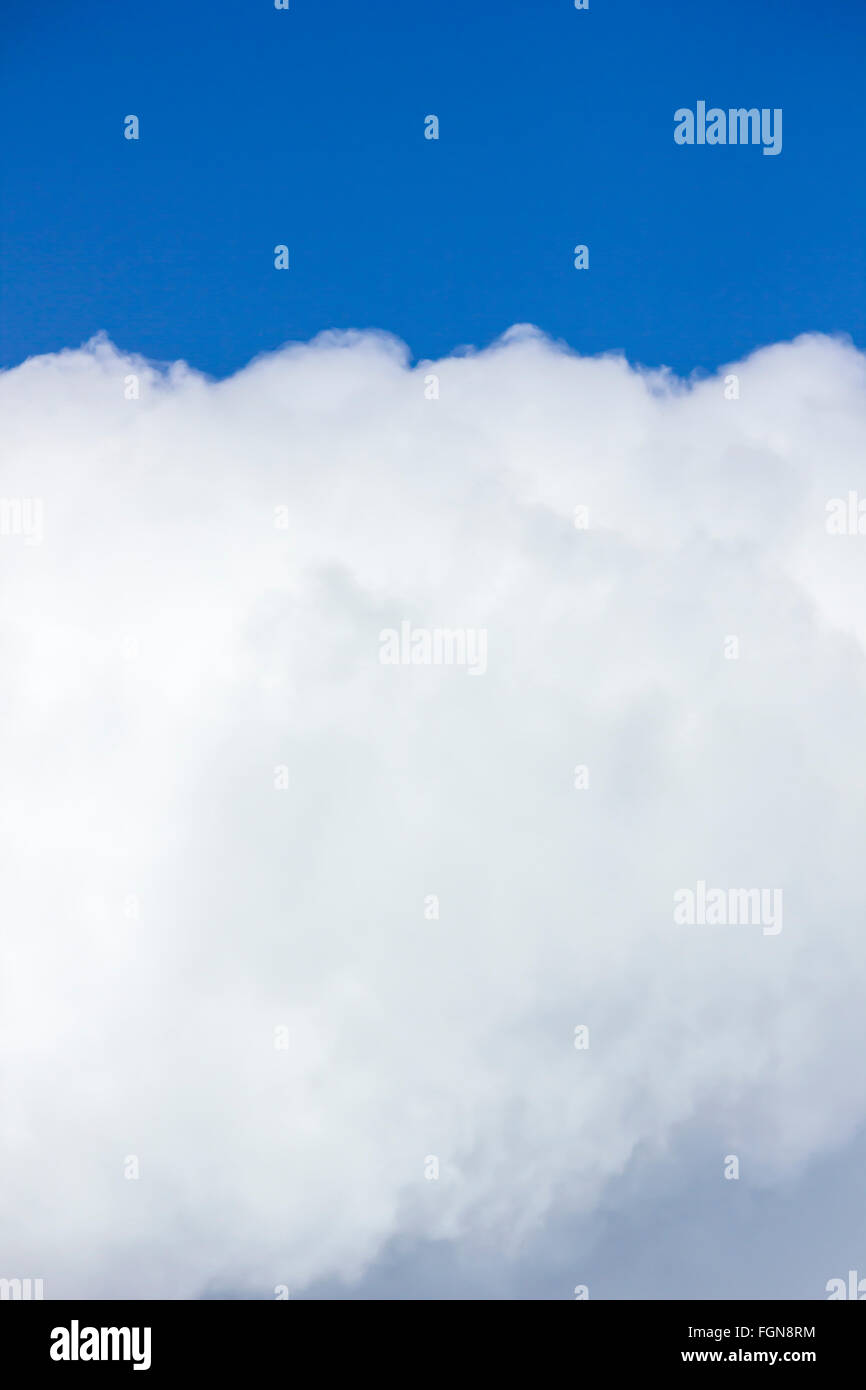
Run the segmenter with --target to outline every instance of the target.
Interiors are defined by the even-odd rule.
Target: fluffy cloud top
[[[862,843],[866,714],[866,536],[828,534],[825,504],[866,485],[866,360],[848,344],[814,336],[770,347],[735,366],[740,398],[726,399],[724,374],[689,384],[615,358],[582,359],[524,327],[489,350],[411,367],[404,347],[383,335],[332,335],[261,358],[223,383],[126,356],[102,339],[0,375],[4,533],[0,538],[2,690],[2,1277],[44,1276],[47,1295],[193,1297],[208,1285],[260,1291],[362,1272],[394,1234],[490,1242],[507,1255],[545,1215],[593,1210],[612,1176],[661,1152],[685,1126],[704,1126],[718,1152],[764,1183],[845,1142],[866,1116]],[[674,923],[673,894],[697,884],[783,889],[784,930]],[[380,662],[380,632],[411,627],[487,632],[487,668]],[[26,531],[21,501],[41,502],[42,537]],[[589,1028],[589,1048],[574,1048],[576,1026]]]

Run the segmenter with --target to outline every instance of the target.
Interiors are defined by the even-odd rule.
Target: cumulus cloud
[[[412,366],[403,345],[381,334],[327,335],[258,359],[226,382],[128,356],[103,339],[0,374],[2,437],[2,974],[3,1276],[43,1276],[48,1296],[194,1297],[210,1285],[257,1292],[361,1275],[392,1235],[482,1243],[508,1256],[550,1214],[593,1212],[614,1176],[662,1154],[686,1126],[703,1127],[722,1157],[735,1153],[750,1180],[768,1184],[846,1142],[866,1117],[862,852],[866,537],[827,533],[826,503],[864,485],[866,361],[850,344],[815,336],[767,348],[711,378],[689,382],[612,357],[585,359],[523,327],[488,350]],[[697,884],[784,891],[784,930],[675,923],[674,893]],[[410,630],[487,633],[486,666],[381,663],[380,633]]]

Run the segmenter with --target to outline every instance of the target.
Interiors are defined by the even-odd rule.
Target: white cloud
[[[748,1179],[766,1183],[846,1141],[866,1116],[862,850],[866,537],[827,535],[825,502],[863,485],[866,408],[864,357],[847,344],[813,336],[765,349],[738,365],[740,400],[725,400],[722,375],[690,384],[610,358],[582,360],[522,327],[490,350],[410,368],[404,347],[383,335],[332,335],[267,356],[219,384],[177,365],[164,373],[99,341],[1,374],[2,497],[42,499],[44,540],[0,536],[2,947],[0,999],[4,1235],[1,1276],[44,1276],[47,1296],[193,1296],[207,1283],[252,1290],[362,1272],[392,1234],[483,1239],[506,1251],[546,1212],[589,1211],[632,1156],[661,1151],[684,1124],[706,1125]],[[702,879],[724,887],[783,888],[785,930],[675,926],[672,893]],[[487,668],[381,666],[378,633],[406,620],[419,627],[487,630]],[[590,1026],[590,1050],[572,1047],[575,1025]],[[128,374],[141,376],[141,399],[124,399]],[[425,399],[424,376],[439,374],[440,399]],[[440,920],[424,919],[426,895],[440,896]],[[589,766],[590,788],[574,790],[575,765]],[[124,1158],[135,1154],[142,1176],[124,1180]],[[424,1180],[429,1154],[440,1158],[440,1180]],[[727,636],[739,636],[739,660],[723,657]],[[273,1048],[277,1026],[289,1028],[289,1050]],[[274,789],[274,767],[288,768],[288,790]],[[589,530],[573,526],[578,505],[589,507]]]

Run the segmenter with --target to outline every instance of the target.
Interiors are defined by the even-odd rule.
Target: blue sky
[[[4,13],[2,224],[4,272],[0,366],[81,342],[103,329],[122,347],[226,376],[264,350],[332,328],[382,328],[403,337],[415,358],[440,356],[463,344],[485,345],[513,323],[531,321],[585,353],[619,349],[640,363],[711,369],[760,345],[812,330],[849,332],[858,345],[866,341],[862,258],[864,106],[861,98],[866,9],[849,1],[768,0],[702,7],[601,0],[579,13],[569,0],[437,0],[436,5],[297,0],[283,13],[264,3],[158,1],[131,8],[94,0],[73,7],[54,2]],[[672,139],[674,110],[702,99],[725,106],[782,107],[785,145],[779,158],[763,157],[759,148],[678,148]],[[423,119],[432,112],[441,119],[439,142],[423,139]],[[273,246],[290,246],[291,271],[273,270]],[[574,271],[572,247],[590,246],[590,271]],[[140,117],[140,141],[123,139],[123,117]]]

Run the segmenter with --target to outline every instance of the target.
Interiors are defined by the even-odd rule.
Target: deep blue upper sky
[[[406,339],[415,357],[437,356],[465,343],[484,345],[513,323],[531,321],[585,353],[618,348],[644,364],[713,368],[759,345],[810,330],[845,331],[866,345],[864,226],[866,5],[856,0],[728,0],[724,5],[648,0],[592,0],[586,13],[564,0],[295,0],[286,13],[270,0],[80,0],[5,7],[0,103],[4,141],[0,184],[3,272],[0,366],[80,342],[103,328],[119,346],[226,375],[263,350],[331,328],[383,328]],[[784,108],[783,151],[774,159],[751,147],[678,147],[673,140],[673,111],[702,99],[712,105]],[[590,245],[590,271],[573,269],[574,244]],[[291,270],[272,268],[276,243],[290,246]],[[123,139],[123,117],[140,116],[141,140]],[[423,118],[440,117],[440,141],[423,139]]]

